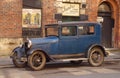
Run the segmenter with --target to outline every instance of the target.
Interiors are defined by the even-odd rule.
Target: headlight
[[[26,40],[25,45],[26,49],[30,48],[32,45],[32,44],[31,40],[27,39],[27,42]]]
[[[27,46],[29,49],[32,45],[32,44],[31,40],[28,40],[28,44]]]

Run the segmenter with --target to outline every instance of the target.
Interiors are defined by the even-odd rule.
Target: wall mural
[[[36,28],[41,27],[41,10],[39,9],[23,9],[22,19],[22,23],[23,25],[21,26],[26,27],[35,27]]]

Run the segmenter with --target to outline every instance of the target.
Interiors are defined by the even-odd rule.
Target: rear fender
[[[86,55],[86,56],[88,59],[91,49],[96,48],[100,48],[103,52],[104,56],[107,56],[107,54],[104,47],[102,45],[97,44],[90,46]]]

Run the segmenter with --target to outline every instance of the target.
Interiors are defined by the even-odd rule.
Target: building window
[[[111,12],[111,10],[110,6],[106,3],[105,2],[101,4],[98,9],[99,12]]]
[[[23,4],[22,15],[22,26],[23,28],[22,33],[23,37],[40,37],[41,35],[41,0],[23,0]]]

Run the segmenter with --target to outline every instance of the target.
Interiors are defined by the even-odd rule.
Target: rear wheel
[[[94,66],[98,66],[102,65],[102,64],[104,60],[104,56],[103,51],[99,48],[93,48],[90,52],[88,61],[90,65]]]
[[[35,52],[31,55],[28,57],[28,64],[32,69],[33,70],[37,70],[35,71],[43,69],[46,63],[46,57],[44,53],[42,52],[37,51]]]
[[[22,68],[26,66],[27,64],[27,62],[19,61],[21,60],[17,58],[17,54],[16,51],[13,55],[13,56],[12,60],[14,65],[19,68]]]

